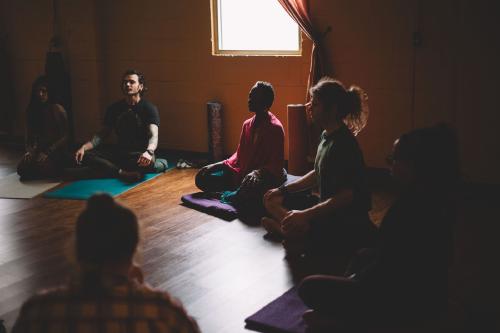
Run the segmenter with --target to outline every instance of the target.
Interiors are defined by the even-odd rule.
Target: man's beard
[[[135,91],[137,92],[130,91],[130,93],[127,89],[123,89],[123,91],[124,95],[129,96],[135,96],[140,95],[140,91]]]

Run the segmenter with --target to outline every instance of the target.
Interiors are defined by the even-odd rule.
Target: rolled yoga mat
[[[305,105],[301,104],[289,104],[287,107],[288,131],[288,136],[289,140],[288,147],[288,172],[295,175],[303,175],[309,171],[308,161],[307,158],[309,147],[308,122],[307,122]]]
[[[221,160],[224,158],[223,143],[223,138],[222,134],[223,130],[222,123],[222,115],[223,111],[222,104],[218,102],[208,102],[207,105],[208,134],[208,143],[209,157],[212,162],[216,162]]]

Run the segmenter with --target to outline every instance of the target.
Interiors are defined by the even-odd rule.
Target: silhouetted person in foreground
[[[283,237],[285,248],[289,258],[305,254],[311,257],[328,257],[334,255],[350,257],[355,249],[368,246],[375,231],[368,215],[371,205],[371,197],[365,181],[365,167],[363,155],[355,136],[365,126],[367,114],[366,94],[358,87],[345,88],[340,81],[324,77],[311,90],[311,105],[307,105],[312,115],[312,120],[324,130],[317,151],[314,169],[296,181],[268,191],[264,198],[264,204],[269,215],[261,220],[263,226],[270,234]],[[305,196],[301,193],[315,188],[319,188],[319,200]]]
[[[61,172],[64,166],[67,155],[68,135],[68,124],[66,112],[62,106],[51,102],[51,95],[49,88],[47,77],[41,76],[33,83],[30,101],[26,114],[26,143],[25,141],[26,152],[21,161],[16,168],[21,180],[30,180],[44,178],[50,178],[58,176]]]
[[[274,101],[274,90],[271,84],[267,82],[259,81],[251,88],[248,99],[248,110],[256,115],[244,121],[237,151],[228,159],[201,168],[196,176],[195,180],[197,187],[207,192],[235,191],[226,193],[223,200],[233,203],[243,209],[249,210],[262,207],[262,197],[268,189],[281,185],[286,179],[286,173],[284,169],[284,132],[282,124],[276,116],[269,111]]]
[[[155,290],[143,283],[142,271],[132,263],[139,239],[139,226],[136,216],[132,211],[117,203],[108,194],[99,194],[91,197],[77,220],[75,234],[75,243],[76,257],[80,270],[67,285],[41,292],[27,300],[23,305],[13,329],[12,333],[29,332],[90,332],[198,332],[197,324],[186,314],[184,309],[165,292]]]
[[[432,127],[415,130],[403,135],[395,142],[393,152],[388,159],[391,164],[392,176],[399,186],[399,195],[384,217],[379,230],[379,245],[375,248],[362,250],[354,258],[345,276],[310,276],[303,280],[299,290],[300,297],[312,310],[303,316],[311,326],[319,326],[328,331],[336,324],[369,326],[408,323],[432,318],[442,313],[447,308],[448,270],[453,251],[452,228],[455,218],[454,210],[455,192],[459,178],[459,167],[456,138],[453,132],[443,124]]]
[[[155,154],[158,144],[158,134],[160,122],[159,111],[154,105],[142,97],[147,90],[144,75],[136,70],[127,70],[123,76],[121,86],[124,98],[108,107],[104,119],[103,127],[99,133],[94,135],[92,139],[81,146],[75,153],[76,162],[90,168],[90,174],[84,177],[117,177],[128,182],[133,182],[141,180],[144,173],[153,172],[162,172],[166,170],[167,164],[166,160],[156,158]],[[113,130],[116,134],[118,143],[109,149],[95,149],[110,135]],[[68,176],[72,176],[71,172]]]

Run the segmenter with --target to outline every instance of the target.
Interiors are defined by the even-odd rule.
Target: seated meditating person
[[[346,325],[356,332],[355,325],[417,325],[423,321],[432,320],[446,311],[448,303],[448,271],[453,254],[453,226],[455,219],[455,199],[459,176],[458,149],[454,132],[447,126],[442,124],[432,127],[414,130],[401,136],[395,143],[388,161],[391,165],[392,176],[397,186],[397,197],[380,224],[378,245],[374,248],[360,250],[351,262],[344,276],[317,275],[306,277],[299,289],[299,295],[312,311],[305,313],[304,318],[310,325],[323,331],[334,331],[334,325]]]
[[[368,242],[373,238],[375,230],[367,214],[371,207],[371,196],[365,180],[365,167],[363,155],[355,136],[365,125],[367,115],[366,94],[356,85],[347,90],[340,81],[325,77],[310,89],[311,101],[307,106],[314,122],[324,130],[318,148],[313,170],[295,181],[269,191],[265,194],[264,202],[268,215],[261,220],[263,227],[272,235],[283,238],[288,258],[300,257],[304,254],[311,254],[310,258],[335,255],[349,259],[350,254],[361,246],[366,247]],[[310,196],[305,196],[303,192],[315,188],[319,188],[319,200],[314,201]]]
[[[139,240],[139,225],[136,215],[129,209],[116,202],[108,194],[96,194],[89,199],[86,207],[80,214],[75,225],[75,252],[79,271],[72,275],[66,284],[42,291],[31,297],[24,303],[12,331],[13,333],[62,332],[177,332],[193,333],[199,332],[196,322],[188,316],[181,304],[175,300],[166,292],[154,289],[144,282],[141,269],[132,262]]]
[[[68,138],[68,124],[66,112],[62,106],[51,102],[51,97],[49,89],[48,80],[46,76],[41,76],[33,82],[30,102],[26,114],[26,152],[17,167],[17,171],[21,180],[25,180],[56,177],[62,170],[67,152]]]
[[[256,115],[244,121],[237,150],[229,159],[202,167],[197,174],[195,180],[197,187],[203,191],[210,192],[235,191],[226,195],[225,199],[240,206],[252,207],[262,205],[262,196],[268,189],[281,185],[286,179],[286,172],[284,168],[284,132],[282,124],[276,116],[269,111],[274,101],[274,90],[271,83],[259,81],[251,88],[248,99],[248,110]]]
[[[106,112],[102,129],[98,134],[94,135],[92,139],[81,146],[75,153],[75,159],[77,163],[88,167],[92,177],[117,177],[128,182],[133,182],[141,180],[144,173],[165,171],[167,164],[166,160],[155,158],[155,151],[158,145],[158,134],[160,122],[160,117],[157,107],[142,97],[147,89],[144,75],[136,70],[127,70],[123,76],[121,86],[124,98],[109,106]],[[117,137],[117,144],[110,149],[94,149],[101,144],[102,140],[108,137],[114,130]]]

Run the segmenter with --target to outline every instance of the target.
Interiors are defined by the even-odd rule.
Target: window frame
[[[210,0],[211,10],[211,22],[212,44],[212,55],[215,56],[302,56],[302,35],[300,26],[298,30],[298,35],[299,48],[297,51],[281,50],[223,50],[219,49],[219,15],[218,0]]]

